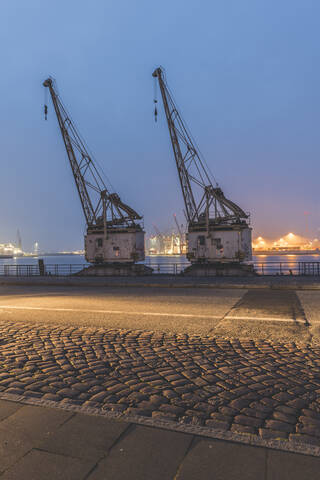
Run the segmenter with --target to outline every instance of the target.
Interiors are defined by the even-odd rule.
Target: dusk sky
[[[49,98],[48,122],[44,120],[43,110],[45,90],[41,83],[50,75],[56,79],[60,95],[81,133],[122,200],[143,215],[147,232],[152,232],[154,223],[162,230],[174,227],[173,213],[183,222],[183,203],[162,104],[158,106],[158,122],[154,123],[153,110],[154,80],[151,73],[159,64],[165,68],[168,82],[184,119],[226,196],[250,212],[254,235],[280,236],[290,231],[314,237],[320,236],[319,200],[320,196],[320,88],[319,37],[320,2],[316,0],[161,0],[91,0],[2,0],[0,15],[1,73],[0,80],[1,102],[0,114],[1,138],[0,242],[15,241],[18,227],[21,233],[24,248],[30,250],[36,240],[45,251],[83,248],[84,218],[52,104]]]

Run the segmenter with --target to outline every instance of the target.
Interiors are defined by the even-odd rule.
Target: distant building
[[[159,234],[151,236],[147,239],[146,249],[149,255],[178,255],[186,253],[186,240],[184,234],[181,239],[180,234],[173,232],[170,234]]]
[[[304,252],[308,253],[315,252],[319,251],[320,243],[318,239],[311,240],[305,237],[300,236],[293,233],[289,233],[277,240],[271,239],[267,239],[260,236],[253,239],[252,245],[253,249],[253,252],[257,254],[274,253],[294,252],[295,253]]]
[[[0,258],[12,258],[18,256],[23,256],[23,253],[22,249],[10,243],[5,243],[7,244],[0,244]]]

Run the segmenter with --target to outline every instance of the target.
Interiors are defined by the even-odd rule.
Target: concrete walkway
[[[57,409],[26,405],[0,400],[0,480],[7,480],[74,480],[140,480],[205,480],[209,479],[244,480],[313,480],[319,477],[320,458],[311,456],[211,439],[197,435],[138,425],[120,420],[82,414]]]
[[[137,287],[160,288],[222,288],[266,289],[270,288],[312,290],[320,290],[320,276],[306,276],[272,275],[248,277],[233,277],[229,276],[221,277],[191,277],[179,275],[168,275],[161,274],[157,275],[130,277],[121,276],[109,277],[97,277],[57,276],[0,276],[0,285],[29,285],[56,286],[95,287],[99,286],[110,287]]]

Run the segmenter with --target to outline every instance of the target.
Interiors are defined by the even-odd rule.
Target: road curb
[[[94,278],[79,281],[73,278],[69,280],[59,277],[54,279],[32,278],[27,277],[19,279],[0,279],[0,285],[7,286],[50,286],[73,287],[106,287],[110,288],[114,287],[119,288],[123,287],[150,288],[194,289],[238,289],[251,290],[255,289],[260,290],[266,289],[285,290],[320,290],[320,283],[308,284],[303,284],[295,283],[291,284],[269,283],[262,284],[232,283],[200,283],[196,282],[192,283],[172,283],[174,282],[160,283],[132,282],[111,282],[107,280]]]
[[[168,420],[156,420],[152,418],[135,415],[128,415],[118,412],[107,411],[101,408],[86,407],[67,403],[57,402],[35,398],[27,398],[21,395],[0,393],[0,400],[5,400],[25,405],[29,405],[50,408],[60,409],[67,411],[95,416],[101,416],[115,420],[178,432],[200,436],[213,439],[228,441],[254,446],[289,452],[317,457],[320,457],[320,447],[305,443],[300,443],[282,439],[268,440],[262,439],[256,435],[250,434],[241,434],[228,431],[224,431],[201,426],[184,424]]]

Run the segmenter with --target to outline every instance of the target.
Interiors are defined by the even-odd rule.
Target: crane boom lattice
[[[209,215],[210,223],[216,224],[241,222],[249,217],[238,205],[225,197],[222,190],[217,184],[214,186],[207,169],[178,110],[166,81],[163,69],[159,67],[153,73],[153,77],[158,79],[171,140],[186,210],[186,214],[189,224],[200,223],[204,223]]]
[[[84,269],[91,272],[87,274],[98,274],[117,275],[121,274],[129,275],[135,272],[143,272],[147,269],[134,263],[145,259],[144,246],[144,230],[138,221],[143,218],[129,206],[122,202],[118,194],[109,191],[97,166],[84,141],[77,130],[57,91],[55,81],[50,77],[42,84],[49,89],[63,139],[87,225],[87,231],[84,239],[86,260],[92,264],[92,270]],[[44,113],[47,120],[48,107],[45,105]]]
[[[136,220],[140,220],[143,218],[130,207],[122,202],[116,193],[110,193],[105,183],[88,150],[84,141],[77,130],[60,97],[58,94],[55,81],[50,77],[42,84],[49,89],[56,114],[63,139],[83,210],[88,228],[94,229],[95,227],[99,227],[105,223],[108,227],[125,226],[133,226]]]
[[[188,224],[186,239],[186,255],[192,265],[184,271],[191,274],[203,275],[203,265],[211,264],[210,268],[204,272],[215,275],[232,274],[240,274],[244,271],[252,272],[251,266],[242,268],[241,264],[252,260],[251,229],[248,224],[248,215],[237,204],[226,198],[221,188],[210,179],[209,170],[201,156],[180,114],[166,81],[163,69],[159,67],[153,73],[153,77],[158,81],[160,89],[182,192]],[[155,117],[158,111],[155,107]]]

